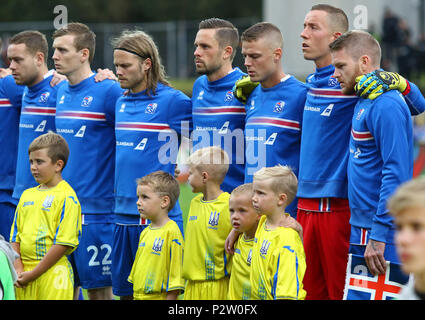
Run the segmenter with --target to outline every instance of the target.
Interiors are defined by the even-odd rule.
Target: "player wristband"
[[[410,92],[411,91],[411,87],[409,81],[406,80],[407,85],[406,88],[402,93],[404,96],[408,95]]]

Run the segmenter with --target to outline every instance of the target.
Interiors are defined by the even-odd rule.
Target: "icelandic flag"
[[[401,290],[407,283],[409,279],[409,276],[402,272],[400,264],[386,261],[386,273],[378,276],[373,276],[369,271],[367,267],[366,262],[363,256],[349,254],[347,269],[346,280],[343,300],[390,300],[398,298]]]

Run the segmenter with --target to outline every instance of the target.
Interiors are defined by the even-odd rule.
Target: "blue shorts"
[[[16,210],[16,206],[11,203],[6,202],[2,202],[1,204],[0,202],[0,234],[4,237],[6,241],[9,241],[10,235],[11,227],[13,223],[14,215]]]
[[[75,277],[75,285],[79,285],[86,289],[90,289],[108,287],[112,285],[111,275],[112,255],[112,246],[114,227],[113,219],[111,215],[100,215],[96,214],[90,215],[84,214],[82,222],[82,234],[78,248],[68,257],[74,269]]]
[[[113,294],[117,296],[133,296],[133,284],[128,281],[128,277],[129,277],[136,254],[138,247],[139,240],[141,232],[146,228],[147,224],[141,224],[140,217],[127,215],[116,215],[117,219],[114,232],[112,254],[112,282]]]

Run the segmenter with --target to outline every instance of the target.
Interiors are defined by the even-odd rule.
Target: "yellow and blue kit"
[[[128,280],[133,283],[134,299],[139,300],[165,299],[168,292],[178,290],[184,291],[184,282],[182,276],[182,268],[184,244],[182,235],[178,226],[173,220],[169,220],[165,225],[159,228],[154,228],[150,225],[142,231],[140,236],[139,245],[134,263]]]
[[[306,297],[306,292],[303,288],[303,279],[306,268],[305,254],[302,242],[297,232],[290,228],[278,227],[274,229],[269,229],[265,226],[267,217],[263,215],[260,220],[256,233],[253,248],[251,264],[251,273],[250,277],[251,285],[251,298],[254,300],[272,300],[281,299],[302,300]]]
[[[18,204],[10,236],[11,242],[19,243],[21,259],[23,263],[25,271],[32,270],[44,257],[52,246],[57,244],[69,247],[65,255],[43,275],[23,289],[17,288],[17,298],[30,299],[73,299],[73,272],[66,256],[77,248],[81,234],[81,208],[77,197],[74,191],[66,181],[62,180],[58,185],[49,189],[31,188],[24,191]]]

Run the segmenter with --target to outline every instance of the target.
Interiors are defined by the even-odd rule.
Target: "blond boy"
[[[184,288],[184,284],[182,276],[183,242],[183,237],[177,224],[169,218],[168,213],[174,206],[179,196],[180,191],[178,182],[169,173],[162,171],[157,171],[137,180],[137,207],[141,217],[151,221],[148,227],[144,229],[140,236],[139,245],[133,265],[128,280],[133,283],[134,299],[139,300],[175,300]]]
[[[190,206],[185,233],[185,253],[183,261],[183,276],[186,281],[184,300],[219,300],[227,298],[230,269],[229,257],[224,250],[225,240],[231,229],[229,209],[229,194],[222,191],[220,187],[227,173],[229,166],[229,159],[226,153],[219,147],[208,147],[196,150],[188,159],[189,174],[188,181],[194,193],[201,193],[192,199]]]
[[[289,214],[285,213],[286,206],[294,200],[297,190],[297,178],[291,169],[286,166],[277,165],[273,167],[266,167],[261,169],[254,174],[253,185],[253,206],[262,216],[259,222],[255,236],[251,262],[251,298],[264,300],[279,299],[291,299],[300,300],[305,298],[306,293],[302,284],[306,266],[304,248],[298,232],[291,228],[280,227],[282,220],[289,219]]]
[[[16,210],[10,237],[14,250],[21,255],[15,262],[15,266],[18,276],[16,283],[16,297],[20,300],[73,300],[73,272],[67,257],[78,246],[81,233],[81,208],[77,197],[74,191],[68,183],[62,179],[62,171],[66,164],[69,154],[68,144],[60,135],[50,132],[38,137],[31,143],[28,150],[29,154],[31,173],[39,186],[25,190],[21,197]]]
[[[250,270],[253,244],[258,223],[261,217],[252,205],[252,191],[253,193],[252,183],[247,183],[235,188],[232,192],[229,201],[229,208],[232,226],[235,231],[242,232],[234,246],[234,255],[232,258],[232,270],[229,285],[228,299],[233,300],[251,300]]]
[[[390,199],[388,203],[388,208],[390,212],[395,218],[395,224],[397,228],[395,239],[398,254],[402,264],[402,271],[413,276],[413,280],[402,290],[398,299],[405,300],[420,300],[425,298],[425,177],[421,177],[412,180],[401,185]]]

